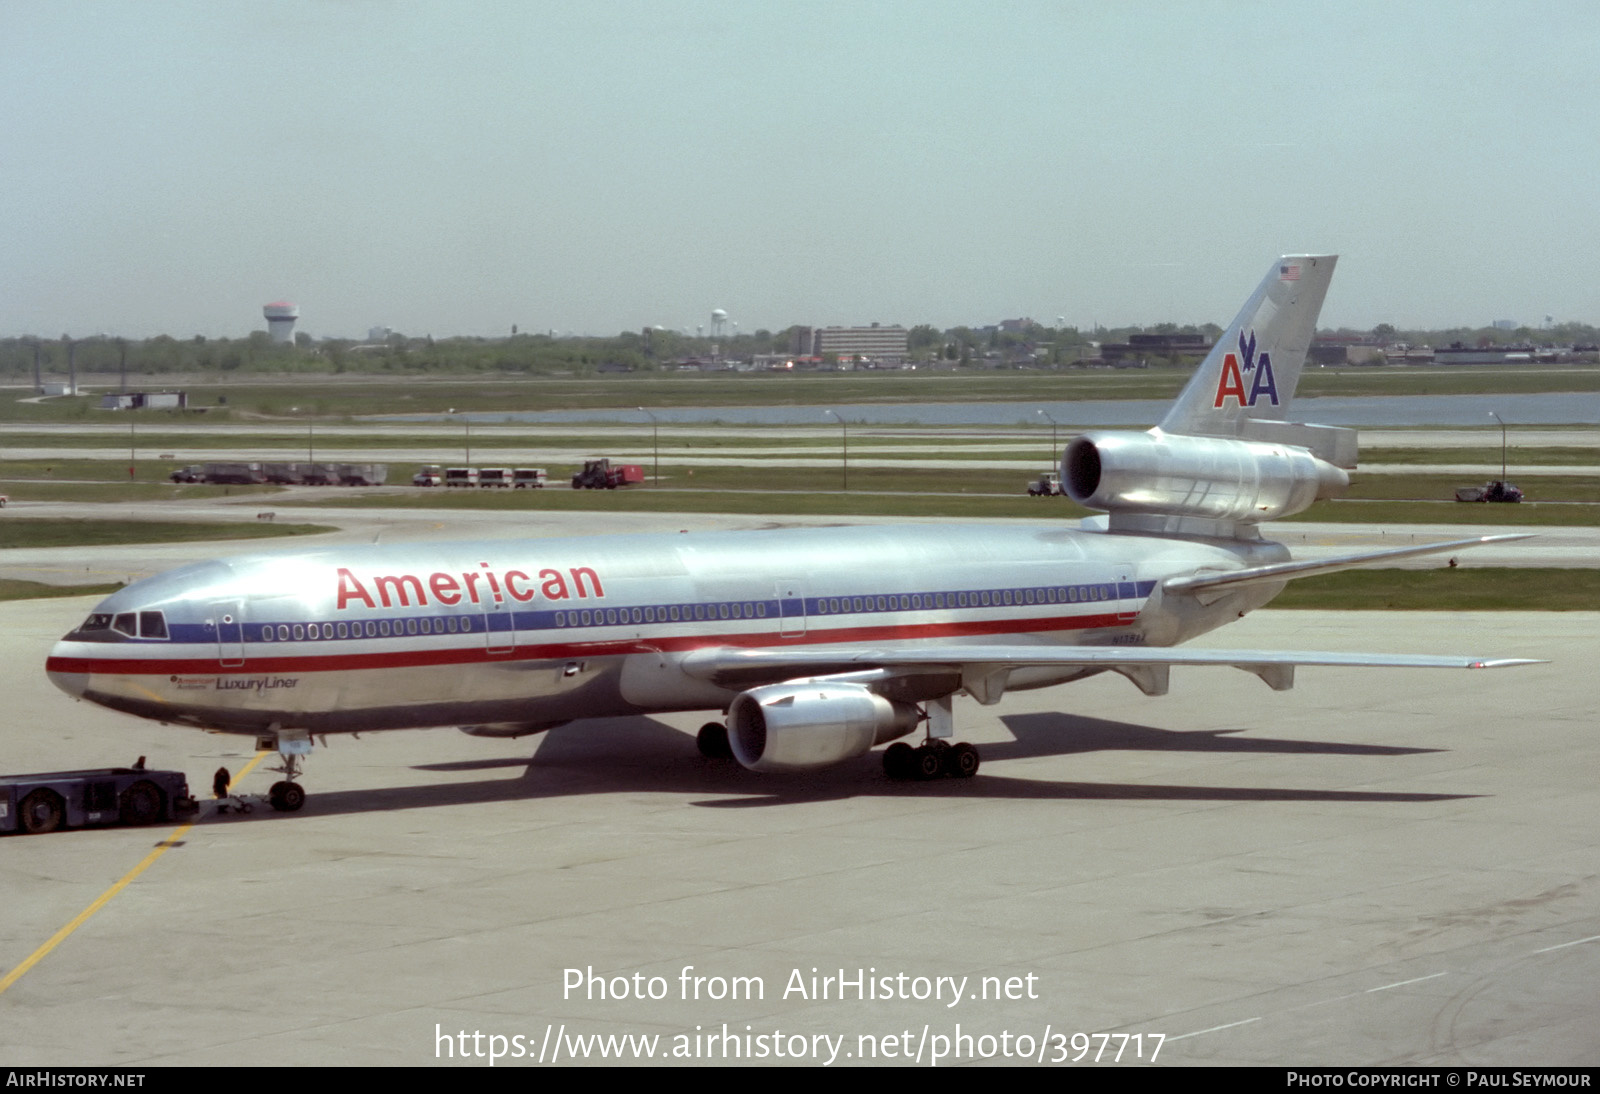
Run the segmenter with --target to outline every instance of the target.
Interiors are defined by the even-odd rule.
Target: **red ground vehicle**
[[[619,486],[643,483],[644,479],[642,465],[631,464],[612,466],[609,459],[587,460],[583,469],[572,476],[573,489],[613,489]]]

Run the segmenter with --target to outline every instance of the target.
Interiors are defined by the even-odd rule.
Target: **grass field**
[[[183,522],[54,519],[16,517],[8,513],[0,522],[0,549],[70,546],[103,546],[140,543],[183,542],[266,538],[312,534],[333,531],[331,527],[308,524]]]
[[[12,579],[0,579],[0,601],[29,599],[60,598],[79,596],[107,596],[123,587],[121,583],[62,586]]]
[[[925,370],[863,373],[642,373],[590,378],[472,378],[399,375],[363,379],[305,376],[264,382],[254,377],[224,384],[202,378],[176,381],[189,393],[190,412],[141,411],[141,421],[194,420],[204,413],[236,418],[241,415],[337,418],[350,415],[572,409],[630,410],[635,407],[790,405],[830,406],[851,403],[1010,401],[1022,403],[1120,399],[1172,399],[1192,374],[1189,368],[1163,366],[1144,369],[1069,369],[1058,372]],[[1493,366],[1330,368],[1306,369],[1299,387],[1300,397],[1481,394],[1600,391],[1600,368],[1588,364],[1507,369]],[[0,398],[0,421],[101,420],[97,395],[23,402],[32,392],[18,391]],[[114,376],[84,375],[79,382],[110,391],[116,384]]]
[[[1600,569],[1442,568],[1425,570],[1365,569],[1294,580],[1269,606],[1282,609],[1518,611],[1600,611]]]
[[[1497,443],[1489,443],[1480,448],[1407,448],[1375,447],[1362,449],[1359,460],[1363,464],[1388,464],[1411,465],[1446,464],[1476,465],[1482,467],[1485,475],[1499,478],[1501,452]],[[1514,479],[1530,467],[1560,465],[1585,466],[1600,465],[1600,451],[1593,447],[1560,444],[1560,432],[1552,432],[1550,445],[1518,445],[1509,447],[1505,456],[1510,475]]]

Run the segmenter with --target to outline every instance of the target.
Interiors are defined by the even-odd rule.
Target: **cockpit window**
[[[104,631],[110,629],[112,617],[109,613],[96,613],[90,615],[80,629],[84,632]]]
[[[156,639],[167,639],[168,635],[163,613],[159,611],[144,611],[139,613],[140,619],[140,632],[142,637]]]
[[[136,612],[117,613],[112,622],[112,629],[117,632],[130,637],[138,637]]]

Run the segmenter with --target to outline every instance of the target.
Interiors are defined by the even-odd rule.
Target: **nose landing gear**
[[[281,731],[274,737],[264,737],[257,741],[260,750],[277,750],[282,761],[280,765],[269,769],[284,774],[285,778],[273,784],[268,791],[268,801],[274,810],[281,812],[297,812],[306,802],[306,791],[294,780],[299,776],[302,764],[301,757],[310,755],[313,745],[310,734],[304,731]]]

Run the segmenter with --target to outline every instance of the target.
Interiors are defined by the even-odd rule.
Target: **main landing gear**
[[[295,780],[301,772],[301,757],[309,755],[312,749],[312,741],[309,734],[302,731],[282,731],[275,738],[265,737],[258,740],[258,749],[263,750],[277,750],[282,761],[281,765],[269,769],[284,774],[285,778],[273,784],[268,791],[268,801],[274,810],[281,812],[293,812],[301,809],[306,800],[306,792]]]
[[[977,747],[965,742],[952,744],[945,740],[930,738],[916,748],[904,742],[892,743],[882,756],[884,769],[889,778],[911,780],[930,780],[943,777],[970,778],[977,773],[981,760]]]
[[[925,702],[927,736],[923,743],[915,747],[903,741],[891,744],[883,756],[884,769],[889,778],[924,781],[941,778],[972,778],[980,768],[980,756],[976,747],[968,743],[950,741],[954,733],[953,696],[945,695]]]

